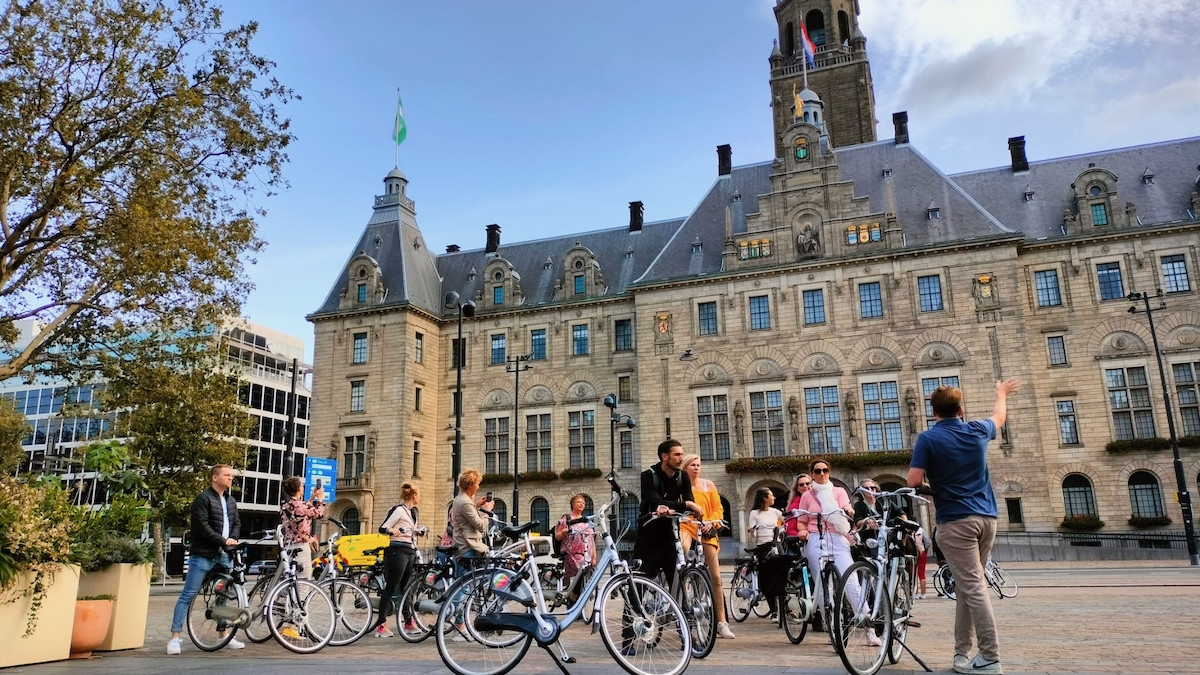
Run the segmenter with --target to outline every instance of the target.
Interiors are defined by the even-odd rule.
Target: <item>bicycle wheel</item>
[[[438,605],[437,600],[441,592],[436,584],[441,581],[436,572],[427,571],[419,578],[415,579],[405,588],[400,601],[400,611],[397,617],[397,632],[407,643],[418,643],[423,641],[431,635],[437,619]]]
[[[880,593],[879,576],[875,566],[866,561],[858,561],[849,566],[839,581],[834,608],[839,627],[835,642],[835,647],[846,669],[855,675],[873,675],[881,668],[891,639],[892,621],[891,603],[885,592]]]
[[[344,579],[331,577],[319,584],[330,599],[334,610],[334,632],[328,644],[335,646],[343,646],[353,643],[365,635],[373,625],[374,612],[368,595],[362,588]]]
[[[749,615],[751,602],[754,598],[749,576],[747,563],[741,563],[736,566],[730,585],[729,600],[727,607],[727,613],[738,623],[744,622]]]
[[[950,599],[956,599],[956,593],[954,577],[948,565],[941,568],[940,572],[941,584],[940,590],[944,595]]]
[[[994,570],[994,575],[1002,598],[1008,598],[1015,597],[1019,591],[1019,587],[1014,577],[1005,570],[997,566]]]
[[[811,606],[807,602],[804,584],[803,567],[798,566],[789,571],[788,582],[780,610],[785,633],[792,644],[801,644],[808,630],[808,620]]]
[[[840,627],[840,623],[837,619],[834,609],[838,588],[838,583],[840,579],[834,564],[830,562],[823,567],[821,578],[821,597],[819,609],[826,633],[831,645],[836,649]]]
[[[584,602],[581,613],[581,619],[587,625],[593,624],[595,613],[595,591],[592,595],[581,600]],[[589,564],[580,572],[578,580],[576,582],[576,588],[581,594],[597,571]]]
[[[237,623],[242,617],[244,608],[239,601],[236,584],[230,576],[223,574],[216,574],[205,579],[198,593],[194,596],[189,604],[186,620],[187,631],[192,642],[201,650],[211,652],[225,647],[233,638],[237,628]]]
[[[266,598],[272,587],[274,576],[260,576],[248,595],[248,608],[251,614],[250,618],[244,629],[244,633],[249,640],[254,643],[262,643],[272,638],[265,616]]]
[[[644,577],[622,574],[608,582],[601,592],[597,621],[606,648],[618,664],[631,675],[676,675],[683,672],[690,662],[692,654],[691,638],[684,613],[666,589]]]
[[[707,569],[698,567],[688,567],[684,572],[681,580],[682,606],[685,610],[692,639],[692,657],[703,659],[711,653],[716,639],[716,620],[714,590]]]
[[[772,612],[770,603],[760,590],[757,583],[758,579],[754,577],[754,595],[751,601],[751,607],[754,614],[761,618],[767,618]]]
[[[268,596],[264,611],[272,636],[289,651],[305,654],[317,652],[329,643],[335,629],[335,610],[329,596],[322,588],[310,581],[301,579],[294,579],[276,585]]]
[[[502,675],[512,670],[528,651],[533,637],[516,631],[487,631],[479,623],[480,619],[494,613],[524,613],[529,610],[519,602],[501,598],[493,590],[502,588],[509,592],[521,592],[522,588],[532,591],[525,580],[513,587],[509,587],[512,571],[484,568],[470,573],[459,579],[447,590],[436,620],[436,640],[439,655],[446,667],[458,675]]]
[[[914,601],[911,583],[911,578],[907,567],[902,566],[897,574],[896,586],[892,594],[892,633],[887,652],[888,662],[892,664],[897,663],[903,651],[902,643],[906,640],[907,635],[908,621],[912,611]]]

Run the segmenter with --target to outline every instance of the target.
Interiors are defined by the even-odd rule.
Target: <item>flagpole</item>
[[[398,158],[399,144],[395,143],[395,139],[393,137],[394,148],[395,164],[395,168],[398,169]],[[397,86],[397,93],[398,101],[400,94],[399,89]]]
[[[807,70],[807,62],[808,58],[806,54],[802,48],[802,69],[804,89],[808,89]]]

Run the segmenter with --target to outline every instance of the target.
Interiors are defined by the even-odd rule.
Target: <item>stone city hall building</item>
[[[347,263],[311,320],[315,326],[314,397],[310,452],[339,459],[338,499],[331,514],[373,530],[408,479],[423,487],[427,523],[437,530],[450,495],[457,362],[462,359],[462,466],[479,468],[502,513],[553,523],[579,491],[598,504],[609,495],[600,473],[610,469],[609,392],[619,397],[618,413],[636,418],[638,426],[616,425],[612,450],[623,485],[636,488],[637,473],[656,460],[655,446],[669,436],[705,460],[704,475],[717,483],[739,537],[756,488],[785,492],[808,455],[830,456],[838,482],[851,486],[867,476],[887,486],[903,483],[914,439],[933,422],[927,395],[942,383],[962,387],[968,418],[990,415],[996,379],[1015,376],[1025,382],[989,455],[1002,532],[1053,532],[1070,526],[1116,532],[1180,529],[1162,386],[1169,388],[1188,481],[1194,490],[1200,471],[1197,383],[1200,378],[1199,137],[1029,162],[1023,137],[1010,138],[1011,164],[953,175],[941,172],[909,141],[906,113],[893,114],[894,138],[876,140],[870,67],[853,0],[784,0],[776,5],[780,36],[768,58],[777,156],[733,167],[730,146],[718,146],[715,177],[693,212],[665,221],[643,222],[643,202],[633,201],[628,224],[532,241],[502,243],[499,225],[487,225],[484,249],[432,251],[425,245],[404,173],[392,170]],[[1161,382],[1145,314],[1131,314],[1128,293],[1164,291],[1165,308],[1154,314],[1168,381]],[[818,49],[804,89],[798,31],[802,21]],[[451,290],[476,306],[458,329],[458,307],[444,305]],[[512,356],[529,355],[516,392]],[[520,505],[512,503],[512,473],[519,460]]]

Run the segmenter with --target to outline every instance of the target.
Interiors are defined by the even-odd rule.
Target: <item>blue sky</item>
[[[324,3],[311,0],[228,2],[225,23],[259,22],[255,51],[277,62],[277,76],[303,97],[286,109],[297,137],[285,173],[291,188],[258,203],[267,209],[258,233],[269,244],[248,272],[255,286],[243,311],[251,320],[305,339],[311,357],[312,327],[303,317],[320,305],[351,253],[395,157],[391,135],[397,87],[403,95],[409,133],[399,156],[427,243],[435,252],[455,243],[466,249],[483,247],[487,223],[500,223],[503,243],[627,224],[629,200],[644,201],[647,222],[688,214],[716,178],[716,145],[731,143],[735,165],[767,161],[773,153],[767,58],[777,33],[771,0],[672,0],[600,2],[473,1]],[[862,0],[860,18],[874,77],[878,138],[891,138],[891,112],[909,110],[911,143],[948,173],[1007,164],[1007,137],[1025,134],[1030,161],[1200,134],[1195,111],[1200,108],[1200,15],[1183,0],[1131,4],[1124,0]]]

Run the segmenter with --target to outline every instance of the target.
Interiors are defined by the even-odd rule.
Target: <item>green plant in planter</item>
[[[73,561],[73,535],[79,521],[81,510],[72,504],[66,490],[56,481],[46,481],[30,485],[8,477],[0,477],[0,602],[9,603],[25,597],[32,597],[24,635],[29,637],[36,628],[40,609],[50,582],[62,564]],[[23,572],[33,573],[33,580],[27,589],[18,590],[19,574]]]
[[[82,515],[74,537],[74,557],[84,572],[100,571],[115,563],[145,563],[153,561],[153,550],[149,543],[139,540],[145,525],[151,515],[144,499],[132,494],[115,494],[109,505],[96,510],[87,511]]]
[[[1106,524],[1096,515],[1085,514],[1083,515],[1073,515],[1064,517],[1060,526],[1067,529],[1086,531],[1092,531],[1100,529]]]
[[[116,596],[111,594],[98,594],[100,595],[81,596],[77,597],[77,601],[91,601],[114,600]]]
[[[1131,516],[1127,522],[1132,527],[1153,527],[1171,525],[1171,518],[1165,516]]]

